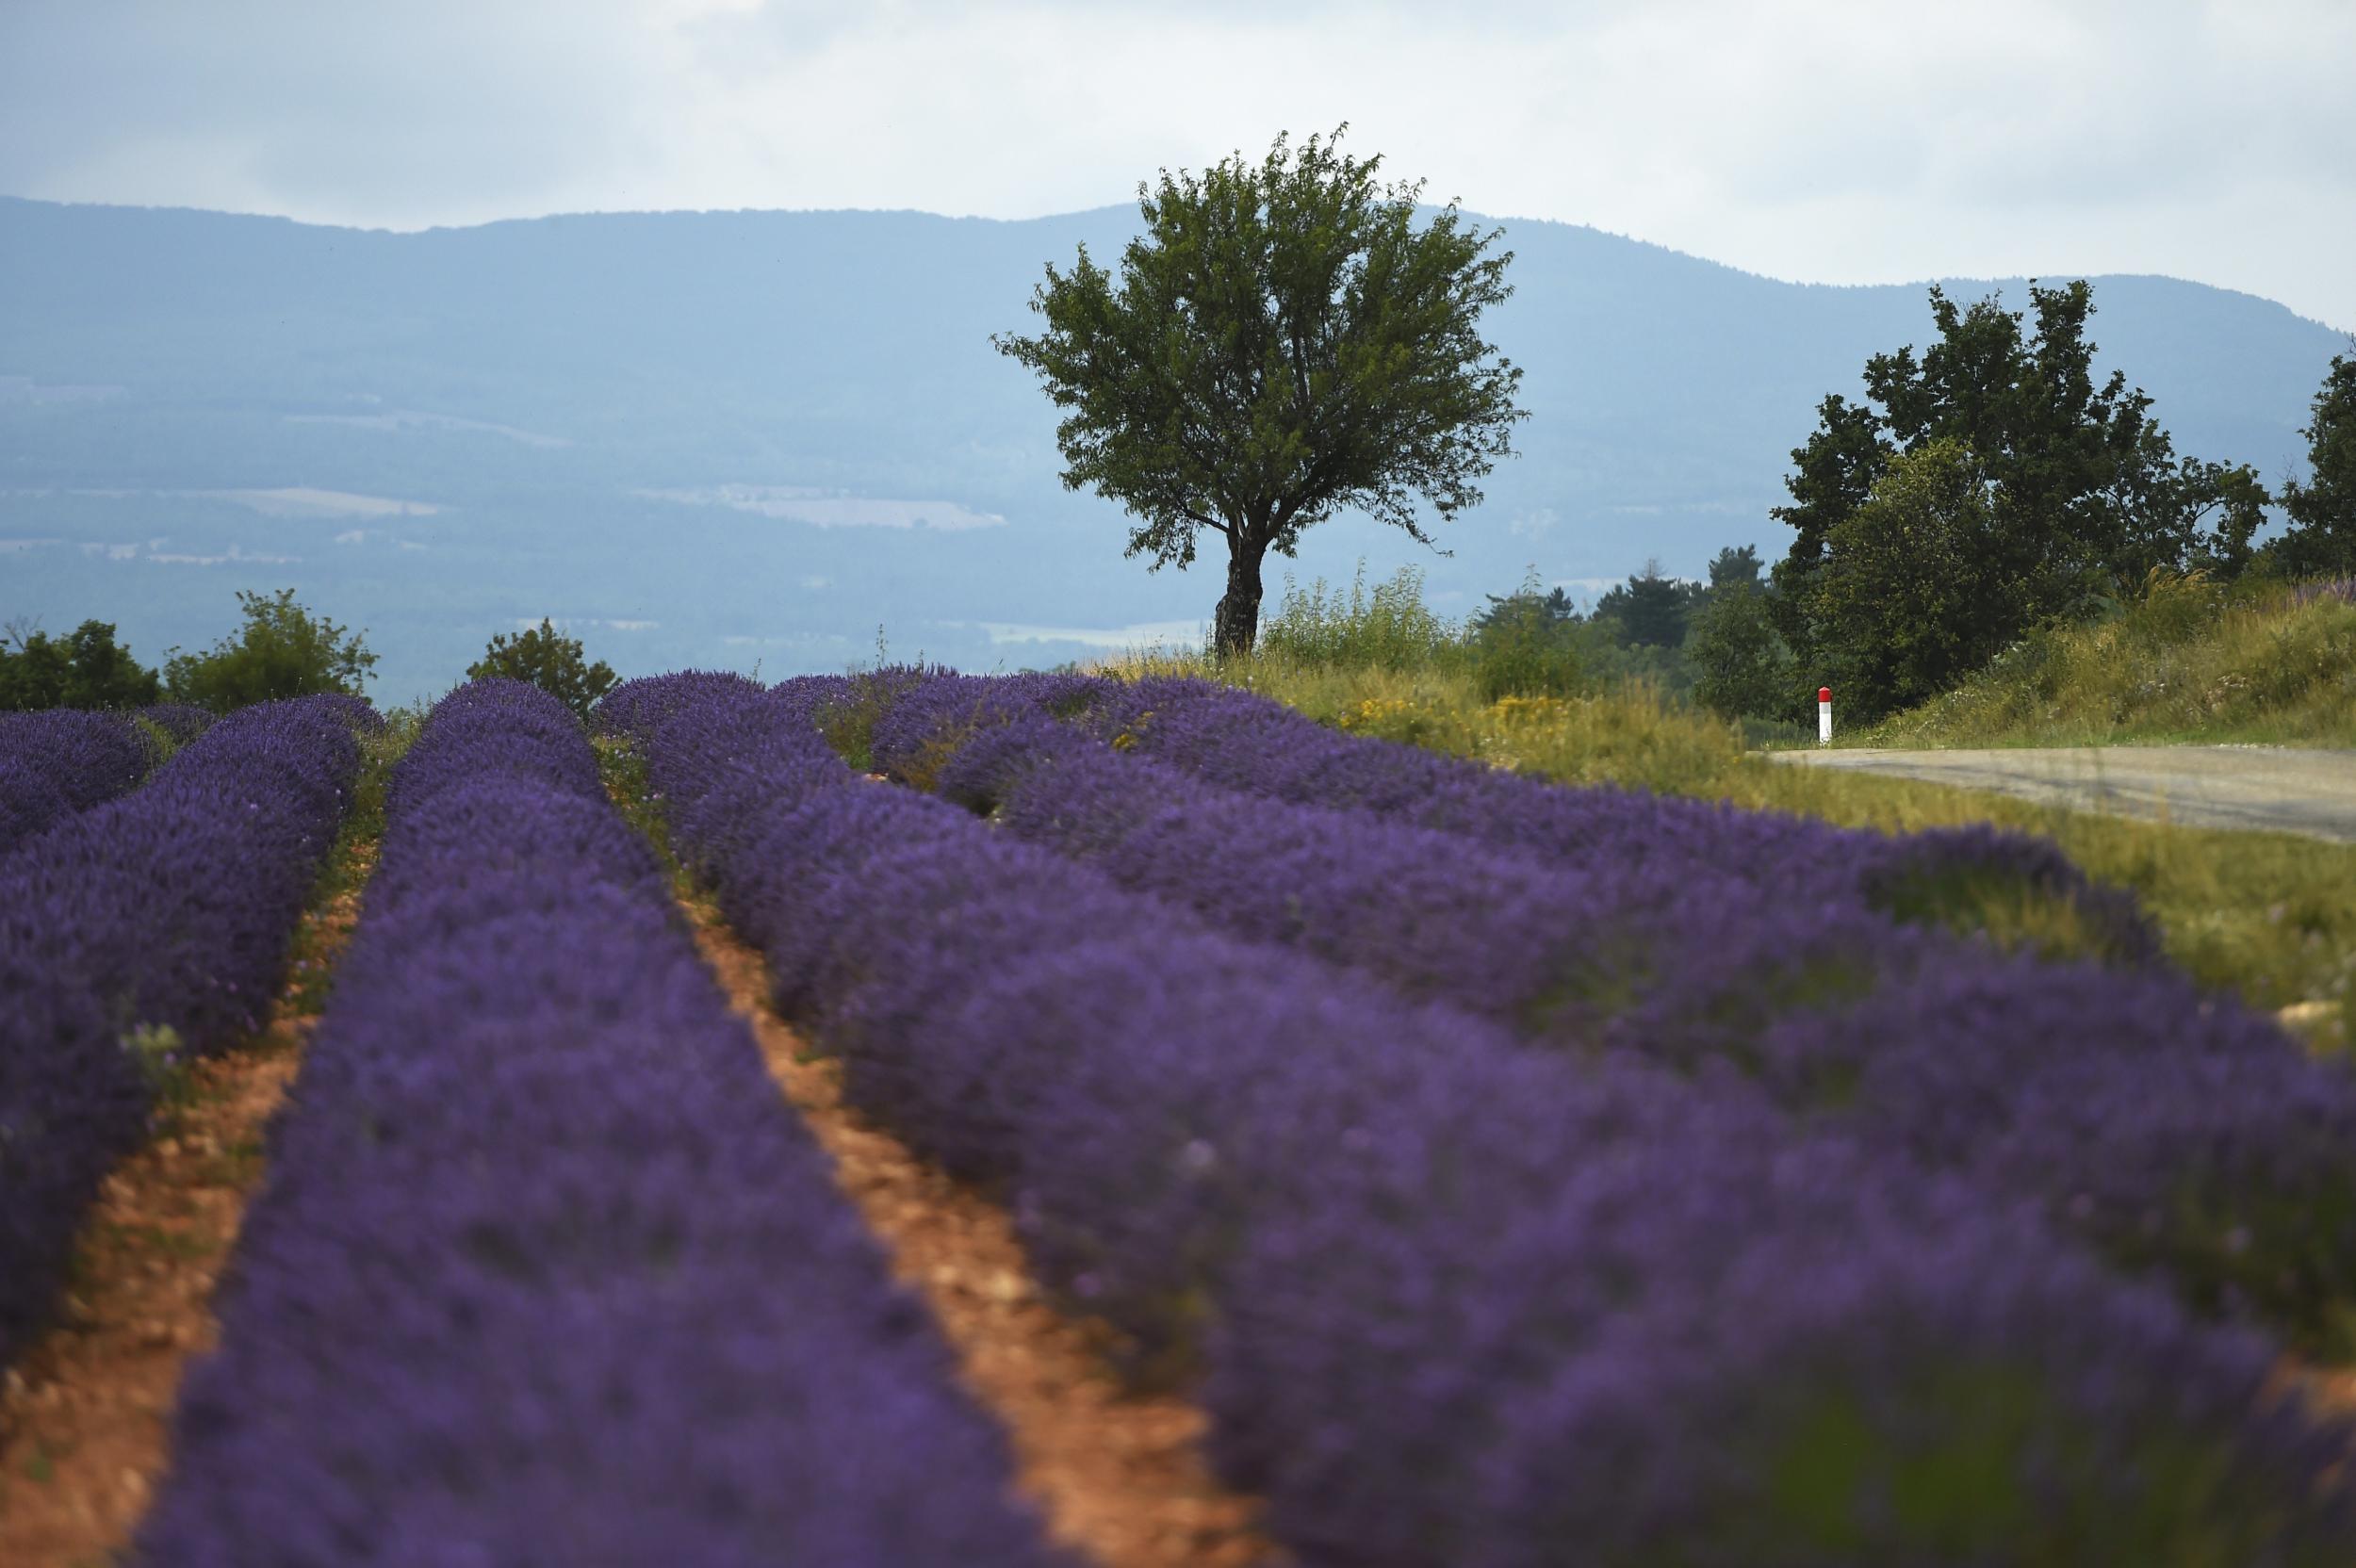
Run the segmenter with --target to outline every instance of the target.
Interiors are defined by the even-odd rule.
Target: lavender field
[[[175,1117],[184,1062],[233,1058],[299,998],[325,997],[241,1200],[242,1220],[111,1538],[60,1525],[78,1451],[37,1397],[0,1405],[0,1547],[158,1564],[369,1563],[1612,1565],[2342,1564],[2356,1559],[2347,1369],[2356,1354],[2356,1079],[2168,966],[2132,897],[2090,881],[2046,841],[1974,828],[1892,838],[1632,792],[1573,789],[1323,727],[1255,694],[1196,681],[892,670],[778,683],[692,672],[624,683],[583,724],[532,686],[483,679],[395,724],[335,698],[269,705],[221,719],[33,714],[0,727],[0,1354],[17,1386],[58,1384],[107,1315],[107,1277],[78,1261]],[[1106,1431],[1151,1400],[1208,1476],[1180,1509],[1042,1461],[1041,1428]],[[792,1099],[712,958],[722,939],[747,949],[761,1008],[839,1088],[849,1134],[912,1164],[926,1184],[879,1204],[872,1172]],[[952,1200],[1008,1227],[1018,1262],[977,1282],[882,1215]],[[290,987],[304,913],[334,867],[360,868],[350,943]],[[1011,1398],[1003,1366],[1068,1329],[1094,1360],[1088,1381]]]

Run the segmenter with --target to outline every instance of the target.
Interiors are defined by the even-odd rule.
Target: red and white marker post
[[[1828,686],[1819,688],[1818,698],[1819,745],[1829,745],[1832,734],[1832,710],[1830,690]]]

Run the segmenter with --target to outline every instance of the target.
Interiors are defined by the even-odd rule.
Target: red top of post
[[[1819,687],[1818,699],[1820,703],[1828,703],[1831,699],[1831,693],[1828,687]]]

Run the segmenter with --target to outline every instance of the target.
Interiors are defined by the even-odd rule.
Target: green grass
[[[2249,743],[2308,746],[2356,746],[2356,584],[2312,585],[2303,593],[2282,584],[2219,585],[2197,578],[2154,580],[2141,600],[2097,623],[2036,631],[1949,694],[1841,739],[1841,743],[1889,747],[2039,746],[2135,743]]]

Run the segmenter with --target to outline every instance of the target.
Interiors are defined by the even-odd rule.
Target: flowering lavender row
[[[1413,997],[1441,1001],[1567,1048],[1628,1047],[1684,1068],[1715,1055],[1744,1061],[1777,1014],[1861,994],[1909,972],[1950,947],[1844,901],[1788,902],[1727,873],[1620,857],[1563,867],[1513,858],[1457,836],[1360,811],[1301,806],[1237,793],[1144,758],[1122,756],[1069,725],[1019,710],[1002,723],[932,733],[911,746],[888,719],[877,727],[879,759],[897,775],[920,772],[941,795],[990,816],[1005,830],[1088,864],[1245,939],[1296,946],[1333,962],[1362,968]]]
[[[1180,677],[1129,682],[1072,676],[933,679],[901,694],[877,729],[877,751],[901,771],[944,749],[944,732],[1026,705],[1067,715],[1095,735],[1238,792],[1301,804],[1359,810],[1477,840],[1521,859],[1586,868],[1608,863],[1738,877],[1797,907],[1841,901],[1912,921],[1969,920],[1976,899],[2030,897],[2070,909],[2089,950],[2132,964],[2157,960],[2158,937],[2126,892],[2094,885],[2049,841],[1982,825],[1887,837],[1797,817],[1606,787],[1571,788],[1382,740],[1341,734],[1277,702],[1228,686]]]
[[[125,793],[145,778],[157,758],[150,737],[129,719],[114,713],[49,710],[0,714],[0,857],[64,817]]]
[[[148,705],[137,710],[137,716],[160,730],[176,745],[188,743],[212,725],[219,716],[210,710],[189,703],[166,702]],[[383,718],[364,703],[368,716],[356,720],[359,724],[380,726]]]
[[[616,694],[682,856],[771,962],[779,1001],[843,1057],[852,1098],[947,1167],[1001,1193],[1042,1277],[1127,1332],[1141,1374],[1196,1375],[1222,1473],[1268,1498],[1268,1527],[1308,1565],[1957,1563],[2119,1560],[2336,1561],[2356,1544],[2356,1526],[2324,1485],[2348,1437],[2266,1396],[2274,1351],[2250,1333],[2197,1327],[2167,1295],[2108,1275],[2026,1210],[1843,1139],[1798,1135],[1749,1081],[1708,1063],[1690,1080],[1609,1051],[1591,1063],[1527,1050],[1491,1023],[1363,984],[1298,954],[1205,932],[1200,920],[991,829],[939,799],[855,781],[810,728],[813,687],[769,697],[745,684],[670,677]]]
[[[189,1054],[208,1052],[264,1021],[302,909],[350,800],[359,752],[339,709],[307,699],[246,709],[175,754],[142,789],[65,817],[0,864],[0,1366],[10,1363],[48,1312],[76,1227],[106,1172],[143,1134],[155,1081]]]
[[[1024,701],[1001,723],[909,736],[877,726],[877,753],[901,765],[914,748],[941,794],[993,814],[1003,829],[1063,854],[1246,939],[1291,945],[1571,1050],[1623,1047],[1682,1070],[1721,1059],[1759,1077],[1789,1111],[1842,1125],[1925,1163],[1990,1177],[2000,1189],[2033,1198],[2131,1267],[2160,1264],[2208,1311],[2251,1307],[2309,1344],[2340,1351],[2356,1291],[2356,1083],[2340,1065],[2313,1060],[2266,1021],[2163,971],[2039,965],[1890,922],[1847,902],[1775,897],[1742,878],[1632,857],[1537,867],[1398,820],[1244,795],[1093,742]]]
[[[175,1469],[139,1542],[139,1560],[177,1565],[310,1563],[1024,1565],[1057,1562],[1016,1502],[1004,1437],[954,1386],[952,1359],[919,1305],[899,1290],[696,954],[650,847],[605,803],[588,740],[557,700],[514,681],[479,681],[442,700],[391,781],[384,850],[330,1006],[272,1141],[269,1180],[249,1216],[222,1307],[223,1348],[192,1375],[178,1410]]]

